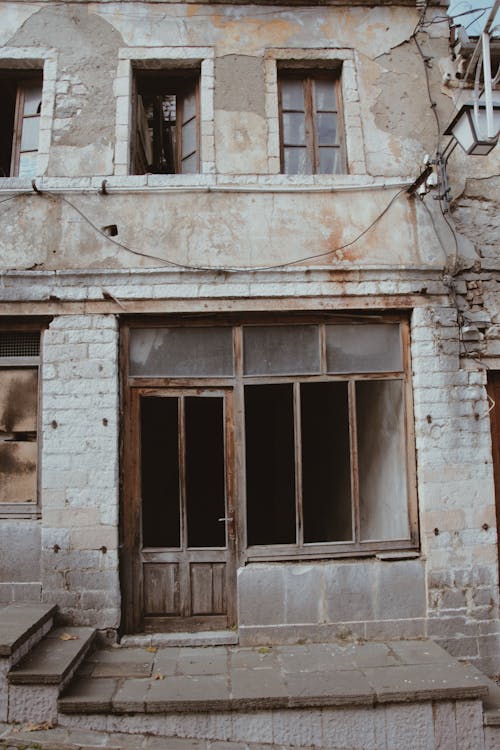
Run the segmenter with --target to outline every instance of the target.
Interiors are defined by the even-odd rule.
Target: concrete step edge
[[[15,614],[38,609],[40,614],[34,615],[34,619],[12,640],[6,640],[0,643],[0,658],[7,658],[15,656],[15,653],[33,636],[42,629],[45,624],[51,620],[53,622],[57,609],[57,605],[11,604],[1,610],[2,614],[2,624],[5,624],[7,618],[15,619]],[[0,640],[2,640],[1,628],[0,626]]]
[[[7,673],[7,680],[14,685],[63,685],[67,677],[73,673],[87,655],[93,644],[96,637],[96,630],[92,628],[76,627],[54,629],[38,643],[24,659]]]

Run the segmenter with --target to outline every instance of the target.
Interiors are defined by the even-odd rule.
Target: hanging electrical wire
[[[71,207],[77,214],[103,238],[114,245],[134,255],[158,261],[165,265],[187,270],[221,272],[228,273],[262,271],[278,269],[296,265],[304,262],[334,255],[352,246],[373,229],[388,212],[397,199],[408,190],[405,186],[395,194],[384,208],[369,225],[351,240],[337,247],[321,253],[306,256],[290,261],[268,265],[252,266],[220,266],[187,264],[178,262],[171,259],[137,250],[115,239],[97,226],[82,210],[66,197],[46,190],[37,190],[37,194],[43,198],[44,196],[59,200]],[[33,193],[19,192],[0,201],[2,203],[13,200],[21,196],[33,196]]]

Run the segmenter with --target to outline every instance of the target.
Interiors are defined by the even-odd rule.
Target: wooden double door
[[[128,632],[218,629],[230,627],[235,621],[235,551],[233,413],[232,389],[202,388],[132,388],[130,393],[128,437],[123,514],[123,541],[124,627]]]

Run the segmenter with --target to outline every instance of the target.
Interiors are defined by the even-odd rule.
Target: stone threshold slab
[[[0,609],[0,657],[9,657],[26,641],[50,619],[54,617],[57,609],[55,605],[13,603]]]
[[[238,645],[238,632],[229,630],[227,631],[211,631],[176,633],[146,633],[142,634],[126,635],[121,638],[120,645],[127,648],[136,647],[150,647],[163,648],[180,646],[185,647],[205,647],[227,645]]]

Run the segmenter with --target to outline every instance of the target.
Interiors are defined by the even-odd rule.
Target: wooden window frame
[[[297,174],[342,174],[347,173],[345,146],[344,122],[342,104],[341,79],[341,69],[339,65],[332,68],[296,68],[288,66],[284,68],[278,68],[278,99],[281,173],[288,174],[285,170],[285,148],[291,144],[285,144],[283,120],[282,81],[293,79],[300,80],[303,86],[305,107],[305,131],[306,171]],[[338,143],[329,145],[329,147],[338,149],[337,169],[332,173],[320,171],[317,119],[318,112],[314,107],[313,85],[316,80],[326,80],[332,82],[336,91],[337,137]],[[292,112],[295,110],[291,109],[285,112]]]
[[[409,319],[405,316],[393,315],[375,316],[373,322],[400,323],[403,364],[402,370],[391,372],[375,372],[348,374],[326,374],[324,370],[326,361],[325,334],[320,334],[323,373],[315,375],[273,375],[259,376],[243,374],[243,328],[254,325],[316,324],[323,326],[334,323],[357,323],[370,322],[365,315],[362,320],[353,315],[318,315],[273,317],[250,314],[244,317],[228,316],[200,318],[194,317],[186,321],[175,319],[151,319],[145,324],[144,318],[127,320],[123,329],[122,371],[124,379],[124,409],[127,409],[130,389],[165,387],[228,387],[234,389],[235,411],[234,425],[238,472],[235,481],[236,493],[240,500],[236,504],[238,554],[241,563],[255,561],[326,559],[338,557],[355,557],[374,556],[379,553],[417,551],[419,546],[418,511],[416,481],[416,464],[409,336]],[[247,545],[247,531],[244,402],[244,385],[257,384],[292,383],[296,395],[301,383],[336,382],[348,382],[349,396],[349,413],[352,490],[352,512],[354,516],[355,539],[349,542],[303,543],[301,521],[295,526],[301,528],[293,545]],[[359,540],[359,491],[357,487],[357,453],[355,428],[354,391],[356,382],[367,380],[398,380],[403,382],[403,394],[406,466],[407,503],[409,534],[407,539],[366,541]],[[128,343],[130,332],[135,328],[154,327],[215,326],[230,325],[233,329],[234,375],[221,377],[156,377],[130,376],[128,370]],[[300,444],[294,436],[296,477],[300,479]],[[134,448],[130,444],[124,454],[124,461],[133,460]],[[296,481],[296,512],[301,513],[300,499]],[[295,421],[298,413],[294,408]]]
[[[182,170],[182,135],[184,103],[184,99],[190,91],[194,89],[195,99],[196,143],[196,156],[196,170],[190,174],[200,173],[201,161],[200,112],[200,78],[201,74],[199,68],[182,68],[155,70],[146,70],[138,67],[133,70],[130,169],[130,174],[140,174],[149,173],[146,168],[145,172],[138,171],[139,128],[138,119],[139,98],[146,80],[151,88],[157,83],[158,89],[163,88],[161,93],[175,95],[178,99],[176,103],[176,137],[175,150],[173,156],[173,171],[166,174],[185,174]],[[150,172],[161,174],[163,172]]]
[[[0,81],[9,82],[15,89],[15,101],[11,120],[9,115],[7,121],[2,124],[2,130],[8,130],[12,131],[10,146],[10,159],[5,158],[4,164],[8,170],[6,177],[14,177],[19,176],[20,157],[21,153],[39,154],[39,141],[36,149],[28,149],[22,153],[21,147],[23,124],[25,119],[41,118],[41,112],[28,115],[24,115],[24,108],[25,92],[27,88],[40,87],[40,99],[42,99],[43,87],[43,71],[30,72],[17,70],[0,70]]]
[[[0,357],[0,369],[37,369],[37,400],[36,433],[35,441],[37,446],[36,495],[34,502],[0,502],[0,519],[19,518],[37,519],[41,516],[40,496],[40,447],[41,425],[41,359],[43,330],[48,326],[48,320],[37,320],[30,321],[1,321],[0,326],[0,332],[14,333],[31,332],[38,332],[40,339],[40,351],[38,356]]]

